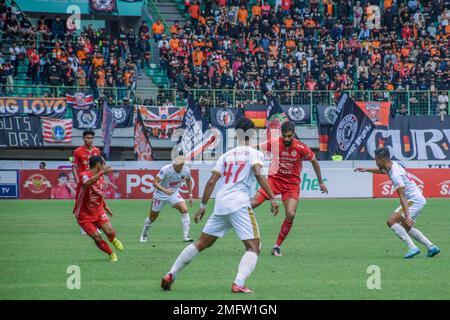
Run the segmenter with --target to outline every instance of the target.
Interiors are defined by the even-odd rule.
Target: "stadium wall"
[[[354,172],[355,167],[374,167],[374,161],[345,161],[341,162],[321,161],[322,175],[329,189],[329,194],[325,195],[320,192],[319,185],[310,163],[305,163],[301,178],[301,198],[373,198],[396,197],[395,190],[386,175],[374,175]],[[47,162],[47,169],[39,171],[39,161],[0,161],[0,198],[41,199],[49,199],[52,194],[52,187],[58,184],[58,177],[62,171],[70,177],[68,182],[73,181],[70,163],[57,161]],[[110,185],[108,198],[143,199],[151,198],[154,189],[153,184],[154,177],[162,166],[171,162],[165,161],[142,162],[136,161],[113,161],[109,163],[117,170],[107,179]],[[402,163],[408,170],[412,178],[423,192],[426,197],[450,198],[450,161],[411,161]],[[200,165],[191,165],[194,181],[194,198],[202,197],[203,190],[214,164],[209,163]],[[256,191],[258,187],[255,183],[252,187],[252,196]],[[182,192],[186,197],[187,191],[182,188]],[[220,184],[216,189],[220,188]]]

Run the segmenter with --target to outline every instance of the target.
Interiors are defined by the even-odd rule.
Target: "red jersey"
[[[96,182],[89,186],[83,186],[82,182],[90,179],[94,174],[90,171],[86,171],[81,173],[77,187],[76,200],[74,209],[74,213],[77,219],[85,222],[91,220],[97,220],[98,216],[105,213],[104,191],[105,187],[104,181],[102,176]]]
[[[101,155],[100,149],[96,147],[92,147],[90,151],[85,148],[87,147],[83,146],[81,146],[74,150],[73,155],[73,164],[76,166],[77,170],[76,175],[78,179],[81,173],[89,170],[89,160],[91,156],[96,155]]]
[[[300,175],[302,168],[302,164],[303,160],[311,161],[315,159],[315,155],[309,147],[295,138],[293,140],[289,148],[285,146],[282,138],[280,136],[278,143],[278,147],[274,147],[274,140],[269,141],[267,144],[267,150],[274,153],[278,149],[279,153],[278,158],[276,155],[272,155],[272,161],[269,170],[269,177],[278,180],[283,183],[290,184],[299,185],[301,181]]]

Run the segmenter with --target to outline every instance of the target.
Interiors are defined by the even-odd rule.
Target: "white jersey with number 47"
[[[251,188],[255,178],[253,170],[253,166],[257,164],[263,165],[264,156],[261,152],[249,146],[239,146],[222,155],[218,160],[213,171],[221,176],[219,183],[219,189],[215,197],[214,215],[226,215],[235,212],[244,207],[251,207]]]
[[[396,162],[392,161],[392,166],[388,174],[392,182],[395,189],[404,188],[405,190],[405,195],[408,201],[419,203],[427,203],[421,192],[419,188],[416,184],[410,177],[404,168]]]

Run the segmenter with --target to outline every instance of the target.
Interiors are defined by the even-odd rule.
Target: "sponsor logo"
[[[78,112],[77,117],[77,118],[79,125],[79,127],[83,129],[90,128],[95,128],[96,126],[97,119],[97,115],[95,111],[93,110],[85,110]]]
[[[439,183],[440,189],[440,194],[444,196],[450,196],[450,180],[446,180],[446,181]]]
[[[116,123],[119,124],[125,122],[127,116],[127,112],[126,111],[123,107],[118,107],[120,108],[111,108],[112,113]]]
[[[291,156],[294,157],[298,156],[297,155],[297,151],[295,150],[294,150],[291,152]]]
[[[180,181],[177,181],[169,183],[170,188],[171,187],[174,187],[180,184],[181,183],[181,179]]]
[[[299,122],[305,119],[305,109],[304,111],[303,107],[297,106],[291,106],[288,110],[289,117],[294,121]]]
[[[25,181],[24,186],[27,189],[32,193],[36,194],[40,194],[44,192],[52,186],[50,182],[46,179],[46,177],[40,174],[33,174]]]
[[[385,196],[393,196],[396,191],[396,190],[391,180],[388,180],[378,185],[381,189],[381,194]],[[425,186],[425,182],[415,175],[411,174],[412,173],[407,173],[408,178],[415,183],[421,192],[423,193],[423,190]]]
[[[337,116],[336,108],[337,110],[336,106],[329,106],[325,108],[324,112],[324,116],[326,120],[327,121],[331,124],[334,124],[335,120],[336,121],[338,114]]]
[[[344,151],[348,150],[356,136],[358,127],[358,122],[357,117],[353,114],[349,114],[343,118],[339,124],[337,130],[337,139],[340,149]]]
[[[235,122],[235,116],[231,110],[224,109],[220,109],[216,114],[216,120],[219,125],[223,127],[227,128]]]

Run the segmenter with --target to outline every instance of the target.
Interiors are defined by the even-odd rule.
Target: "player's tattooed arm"
[[[322,178],[320,165],[318,161],[314,158],[315,159],[311,160],[311,163],[318,179],[320,188],[322,193],[328,193],[328,190]]]
[[[383,171],[378,168],[356,168],[355,167],[354,172],[367,172],[377,174],[383,174],[387,173]]]
[[[408,201],[405,195],[405,190],[404,186],[400,186],[402,187],[397,188],[397,192],[399,196],[401,205],[403,210],[404,218],[407,225],[411,227],[414,226],[415,222],[410,218],[409,212],[409,208]]]
[[[105,201],[104,203],[104,208],[107,214],[112,217],[113,215],[113,213]]]
[[[156,177],[154,181],[154,187],[169,196],[170,196],[175,193],[174,192],[174,191],[164,187],[159,184],[161,182],[161,178],[157,176]]]
[[[188,178],[186,181],[186,185],[189,193],[189,197],[188,202],[190,207],[192,207],[193,203],[192,190],[192,178]]]
[[[82,176],[83,186],[87,186],[91,185],[99,180],[101,176],[110,172],[112,172],[112,167],[108,165],[105,165],[93,176],[90,178],[88,178],[88,176]]]
[[[269,197],[269,198],[271,205],[271,211],[274,215],[275,216],[278,214],[279,208],[278,204],[268,183],[266,178],[263,174],[262,172],[263,166],[260,164],[257,164],[253,165],[253,170],[255,177],[257,181]]]
[[[217,182],[220,178],[221,177],[218,173],[214,171],[207,182],[203,193],[202,200],[200,207],[194,216],[194,220],[197,224],[202,219],[205,213],[205,207],[213,192]]]

